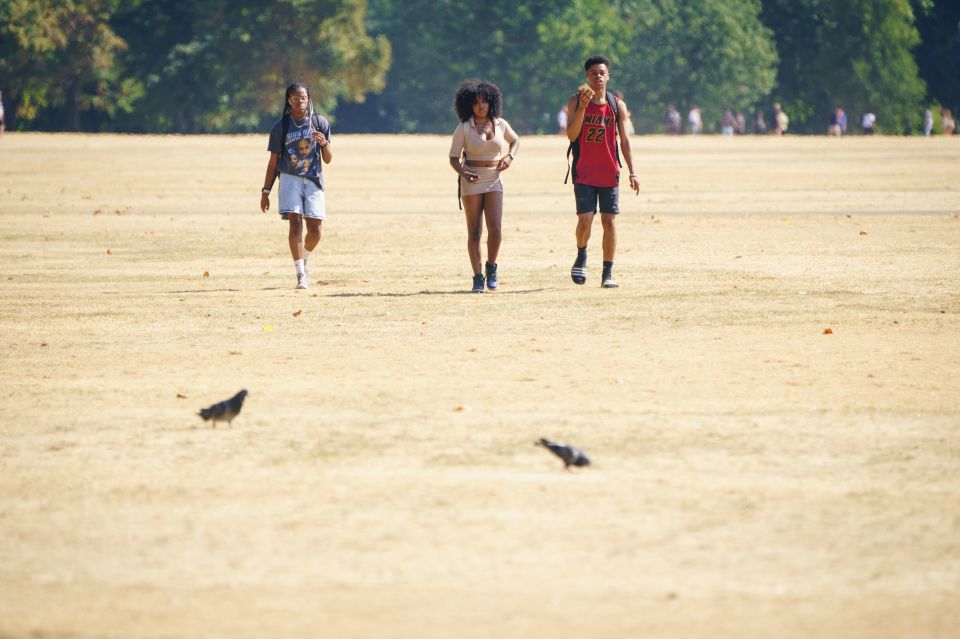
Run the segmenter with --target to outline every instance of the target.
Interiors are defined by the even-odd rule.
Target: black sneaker
[[[486,284],[488,289],[492,290],[496,290],[498,286],[497,264],[495,263],[486,262]]]
[[[473,283],[472,292],[477,293],[484,293],[484,276],[481,274],[477,274],[473,276]]]

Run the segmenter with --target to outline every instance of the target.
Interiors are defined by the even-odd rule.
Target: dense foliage
[[[694,104],[701,106],[706,130],[716,130],[723,109],[767,111],[778,100],[791,116],[791,132],[823,132],[833,107],[843,107],[853,119],[868,110],[876,113],[881,131],[911,132],[919,129],[923,107],[941,105],[960,111],[960,4],[946,0],[491,0],[479,4],[431,0],[0,0],[0,83],[10,129],[158,132],[235,132],[264,130],[280,111],[284,86],[293,79],[308,82],[318,109],[331,116],[340,132],[448,132],[453,126],[452,96],[463,77],[483,77],[499,84],[505,94],[505,114],[519,132],[553,131],[557,112],[583,79],[582,59],[598,52],[612,58],[611,87],[624,93],[639,131],[662,131],[665,108],[672,103],[683,112]]]

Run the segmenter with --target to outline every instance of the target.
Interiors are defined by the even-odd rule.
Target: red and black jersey
[[[587,105],[579,137],[573,145],[574,160],[572,170],[574,183],[600,187],[616,187],[619,183],[619,161],[617,149],[617,112],[611,101],[614,97],[608,93],[606,103],[602,105],[591,103]]]

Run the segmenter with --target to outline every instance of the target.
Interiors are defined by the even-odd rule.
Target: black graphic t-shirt
[[[280,172],[313,180],[323,189],[324,185],[320,149],[311,136],[312,131],[320,131],[329,142],[331,138],[330,124],[322,115],[314,114],[312,118],[306,117],[299,121],[290,116],[289,127],[285,142],[281,149],[280,138],[282,127],[282,120],[275,123],[271,129],[268,145],[268,152],[280,154]]]

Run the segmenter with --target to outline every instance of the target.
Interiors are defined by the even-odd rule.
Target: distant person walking
[[[925,137],[930,137],[933,129],[934,122],[933,111],[929,108],[925,108],[923,116],[923,132]]]
[[[862,116],[861,125],[862,131],[864,135],[873,135],[875,131],[876,118],[875,114],[871,112],[867,112]]]
[[[688,113],[688,120],[689,130],[691,135],[699,135],[702,130],[702,120],[701,109],[694,104]]]
[[[727,136],[731,136],[734,134],[736,121],[731,109],[726,107],[721,117],[721,135]]]
[[[281,218],[289,222],[288,241],[297,276],[296,288],[305,289],[309,287],[308,259],[320,241],[322,223],[326,216],[323,175],[321,162],[329,164],[332,159],[330,124],[324,117],[316,113],[306,84],[297,82],[287,86],[281,118],[271,128],[268,144],[269,158],[263,184],[260,207],[263,213],[270,208],[269,196],[276,178],[279,174],[279,197],[278,212]],[[307,237],[302,236],[305,221]]]
[[[762,111],[759,110],[755,112],[752,122],[752,132],[756,135],[766,135],[768,131],[768,128]]]
[[[775,128],[774,133],[779,136],[783,135],[788,131],[789,123],[789,117],[783,110],[780,104],[776,103],[774,106],[774,120]]]
[[[745,117],[742,111],[738,110],[735,115],[734,120],[734,131],[736,135],[745,135],[747,127]]]
[[[669,104],[667,110],[665,119],[667,135],[679,135],[682,129],[681,116],[679,112],[673,104]]]
[[[948,136],[953,135],[956,127],[955,120],[950,109],[943,108],[941,112],[941,129],[944,135]]]
[[[568,101],[569,124],[568,135],[573,153],[572,170],[577,217],[576,237],[577,257],[571,270],[571,278],[575,284],[583,285],[587,278],[587,248],[595,215],[599,209],[603,231],[603,268],[601,284],[605,288],[616,288],[618,284],[612,274],[617,242],[615,219],[619,212],[619,189],[620,171],[616,140],[619,135],[623,159],[629,171],[629,186],[637,195],[639,191],[638,175],[634,172],[630,139],[621,115],[629,112],[625,103],[606,90],[610,76],[610,60],[604,56],[596,55],[586,59],[584,66],[587,81]]]
[[[827,131],[828,136],[841,136],[845,133],[846,125],[846,116],[842,108],[836,107],[831,115]]]
[[[450,166],[460,175],[459,183],[468,232],[467,250],[473,271],[472,292],[484,293],[484,283],[491,290],[497,289],[499,282],[497,261],[502,235],[503,188],[499,175],[511,166],[519,147],[519,138],[505,119],[501,118],[503,100],[501,90],[490,82],[472,79],[462,82],[455,96],[454,107],[460,122],[454,131],[449,153]],[[487,227],[487,257],[484,274],[481,270],[481,257],[480,244],[484,219]]]
[[[2,91],[0,91],[0,134],[3,134],[5,130],[5,114],[3,104],[3,99]]]
[[[557,114],[557,119],[558,131],[560,135],[566,135],[568,123],[568,116],[565,105],[559,110]]]

